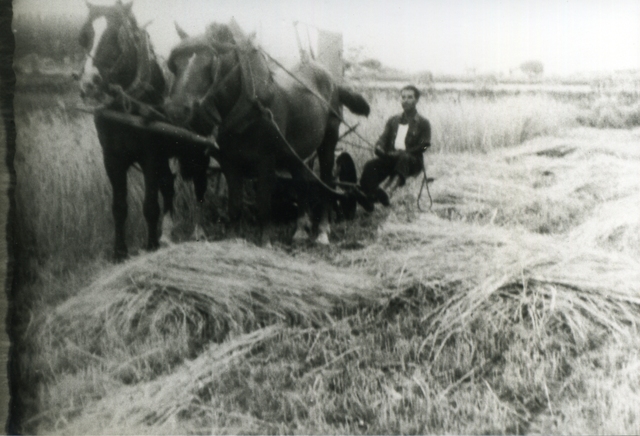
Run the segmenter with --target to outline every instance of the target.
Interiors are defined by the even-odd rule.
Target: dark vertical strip
[[[6,170],[9,174],[9,185],[7,189],[7,198],[2,198],[3,202],[8,202],[8,211],[6,231],[7,253],[6,259],[7,263],[5,285],[7,302],[6,323],[6,329],[9,336],[10,343],[7,367],[8,387],[10,397],[8,415],[5,429],[8,434],[21,434],[21,423],[23,416],[23,406],[20,395],[20,382],[21,378],[17,351],[20,347],[16,326],[19,326],[21,309],[16,306],[21,299],[17,298],[19,276],[18,272],[19,246],[16,229],[16,208],[14,195],[15,191],[16,177],[13,163],[16,149],[16,131],[13,106],[15,86],[15,75],[13,69],[13,55],[15,44],[14,36],[12,32],[12,2],[8,0],[0,0],[0,103],[5,132],[6,148]]]

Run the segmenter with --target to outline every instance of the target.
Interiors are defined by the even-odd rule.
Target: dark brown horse
[[[205,136],[218,127],[217,139],[221,153],[221,166],[228,183],[229,217],[236,224],[241,212],[243,190],[242,178],[253,177],[257,179],[257,196],[258,219],[262,230],[262,242],[268,242],[271,212],[271,204],[276,178],[276,170],[288,170],[296,184],[301,212],[294,240],[308,238],[311,225],[308,213],[308,168],[301,162],[312,156],[317,156],[322,183],[332,186],[335,148],[337,144],[343,104],[356,114],[369,115],[369,106],[362,96],[336,84],[330,75],[323,67],[311,62],[300,63],[290,74],[283,69],[274,67],[263,52],[247,37],[233,20],[229,25],[212,24],[203,36],[189,37],[178,29],[183,39],[172,51],[167,64],[176,77],[164,110],[174,123],[185,126]],[[322,209],[318,232],[317,243],[328,244],[331,197],[328,190],[322,190]]]
[[[209,162],[203,147],[125,124],[105,116],[103,112],[97,111],[94,118],[97,134],[103,150],[104,165],[113,189],[112,210],[115,223],[115,259],[120,260],[127,256],[127,248],[125,240],[125,223],[127,216],[127,171],[131,165],[138,162],[144,175],[145,191],[143,211],[148,230],[147,249],[154,250],[160,245],[158,224],[160,215],[158,192],[162,194],[164,202],[164,215],[162,225],[162,240],[168,242],[173,223],[174,177],[169,166],[169,158],[178,157],[183,178],[193,180],[198,204],[202,204],[206,188],[206,173]],[[119,2],[112,6],[99,6],[88,4],[89,12],[88,17],[81,31],[79,41],[87,53],[87,59],[79,78],[82,98],[102,101],[107,109],[142,115],[162,103],[166,95],[166,82],[145,30],[140,28],[131,12],[131,3],[123,5]],[[203,236],[202,230],[197,222],[194,234],[196,238]]]

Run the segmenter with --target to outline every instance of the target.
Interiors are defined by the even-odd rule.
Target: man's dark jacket
[[[409,126],[405,140],[406,151],[413,155],[418,155],[425,151],[431,144],[431,127],[429,121],[416,112],[416,114],[408,120]],[[376,143],[376,147],[380,149],[385,153],[389,153],[395,150],[395,140],[397,135],[399,124],[406,124],[405,114],[403,113],[391,117],[387,122],[384,131]]]

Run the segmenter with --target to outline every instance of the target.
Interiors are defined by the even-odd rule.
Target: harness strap
[[[376,147],[356,131],[355,127],[350,125],[339,112],[332,108],[330,104],[318,93],[313,90],[305,83],[297,77],[283,65],[274,58],[268,53],[262,49],[260,50],[273,62],[295,80],[302,85],[317,98],[322,102],[327,105],[332,113],[344,124],[351,130],[362,140],[373,149]]]
[[[270,109],[263,106],[258,101],[258,105],[264,118],[274,127],[280,138],[295,158],[322,187],[331,193],[339,197],[344,197],[344,193],[336,190],[325,183],[299,156],[291,144],[289,143],[277,124]]]
[[[267,66],[262,53],[244,34],[235,21],[231,20],[229,27],[235,41],[234,48],[238,58],[238,64],[241,76],[241,95],[230,112],[223,121],[221,128],[241,133],[254,121],[254,117],[248,116],[255,108],[257,103],[268,106],[274,95],[272,74]]]
[[[131,35],[140,42],[137,48],[137,61],[138,66],[136,76],[134,80],[126,90],[126,93],[133,97],[138,99],[144,96],[148,91],[152,91],[153,87],[150,83],[152,73],[151,60],[156,58],[150,44],[149,37],[146,31],[141,30],[135,35]]]
[[[214,102],[216,93],[222,88],[239,66],[239,64],[236,64],[223,79],[218,82],[214,81],[211,87],[208,89],[206,94],[202,97],[198,103],[203,115],[207,118],[207,121],[216,126],[221,125],[223,120]],[[219,74],[218,68],[215,73],[215,79]]]
[[[122,24],[117,38],[121,49],[120,55],[113,65],[104,75],[103,79],[107,91],[113,94],[112,96],[119,100],[125,112],[131,113],[135,106],[142,112],[153,113],[156,117],[165,118],[161,113],[148,104],[141,101],[148,93],[155,90],[151,83],[153,62],[157,62],[148,34],[145,30],[137,28],[130,19]],[[136,58],[136,74],[131,84],[125,89],[120,85],[114,82],[114,77],[122,68],[130,58],[133,53]]]

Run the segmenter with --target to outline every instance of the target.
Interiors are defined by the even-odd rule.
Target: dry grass
[[[222,317],[242,326],[252,316],[252,326],[270,324],[269,328],[238,328],[225,341],[198,350],[196,358],[137,384],[105,390],[102,400],[86,404],[80,417],[62,431],[79,434],[92,430],[97,422],[108,428],[140,428],[146,425],[158,432],[286,432],[337,433],[525,432],[553,417],[568,426],[573,417],[559,414],[571,389],[582,389],[589,372],[582,366],[572,369],[586,352],[594,353],[606,344],[632,344],[640,321],[640,264],[638,259],[597,249],[580,249],[547,236],[449,221],[427,215],[411,223],[388,223],[381,229],[378,241],[362,250],[340,253],[334,261],[341,269],[315,262],[313,280],[300,280],[308,268],[307,259],[291,259],[280,253],[269,253],[268,268],[264,265],[266,252],[229,243],[203,247],[189,245],[138,260],[86,289],[72,304],[63,305],[48,323],[54,337],[89,331],[92,322],[105,324],[101,334],[114,339],[128,337],[119,326],[142,312],[146,321],[158,320],[159,308],[140,310],[137,302],[146,289],[175,289],[163,298],[187,313],[207,299],[208,307],[227,306],[210,310],[212,324]],[[219,274],[202,275],[201,259],[209,259],[212,250],[217,250],[219,266],[206,266]],[[286,274],[265,275],[285,258]],[[190,296],[205,276],[210,290]],[[258,413],[267,390],[273,390],[271,404]],[[232,293],[218,292],[216,284],[230,281]],[[193,263],[193,270],[166,266],[181,264],[176,258]],[[626,425],[602,428],[628,430],[638,424],[635,417]],[[296,318],[315,322],[283,323],[293,312]],[[361,309],[341,321],[347,307]],[[375,291],[374,276],[388,295]],[[135,333],[138,341],[149,336],[146,330]],[[122,308],[105,317],[105,307]],[[344,413],[334,408],[346,400]],[[416,412],[422,409],[433,415],[428,417]],[[295,400],[293,404],[283,400],[288,395]],[[205,421],[210,429],[197,427]],[[238,273],[247,267],[252,274]],[[386,376],[377,373],[386,366]],[[620,390],[620,375],[614,381]]]
[[[48,267],[61,272],[68,265],[109,254],[113,243],[113,222],[111,216],[111,189],[104,170],[101,150],[90,115],[74,111],[79,99],[67,89],[61,94],[19,94],[16,100],[18,137],[16,164],[18,183],[16,198],[20,226],[19,235],[27,254],[24,263],[36,262],[32,270]],[[574,113],[570,106],[542,97],[524,96],[497,100],[478,100],[467,98],[454,102],[447,99],[420,102],[420,111],[431,120],[434,134],[432,152],[484,151],[517,145],[523,140],[542,134],[554,133],[570,125]],[[129,213],[127,221],[127,242],[134,254],[145,243],[146,228],[142,213],[143,186],[140,172],[133,167],[129,173]],[[370,143],[375,142],[387,118],[400,110],[397,94],[366,93],[375,110],[368,119],[350,117],[353,123],[361,123],[358,132]],[[191,183],[176,183],[177,228],[174,236],[177,241],[187,240],[193,230],[195,212],[193,187]],[[210,186],[205,199],[205,207],[212,217],[212,223],[206,228],[212,237],[220,237],[221,230],[214,221],[219,215],[220,202],[218,193]],[[346,139],[365,148],[343,144],[355,157],[358,168],[372,156],[371,148],[361,139],[352,135]],[[461,138],[462,131],[470,137]]]
[[[603,95],[597,98],[589,107],[582,110],[578,116],[578,121],[583,125],[600,128],[628,128],[640,125],[640,104],[637,103],[635,96],[622,94]]]
[[[76,253],[62,256],[56,269],[34,264],[36,280],[24,290],[37,301],[25,333],[24,378],[29,387],[27,432],[76,434],[277,433],[338,434],[517,433],[639,433],[638,327],[640,320],[640,254],[638,250],[638,131],[576,129],[565,132],[573,112],[551,100],[526,98],[424,102],[421,111],[431,119],[437,136],[428,158],[434,204],[432,213],[420,214],[414,204],[420,181],[414,179],[392,197],[392,207],[335,226],[332,248],[276,246],[265,250],[243,242],[186,243],[139,256],[122,265],[106,265],[101,256],[110,246],[109,192],[93,134],[84,118],[65,120],[60,113],[34,109],[23,115],[19,172],[27,182],[18,197],[25,224],[23,234],[34,258],[48,263],[58,251]],[[375,140],[386,117],[399,109],[395,97],[373,94],[374,114],[358,130],[369,140]],[[141,215],[135,208],[129,223],[132,244],[145,235]],[[189,187],[180,184],[180,214],[189,217]],[[518,147],[519,141],[545,133],[554,135],[531,140]],[[369,150],[356,155],[361,166]]]
[[[471,222],[488,223],[510,227],[517,226],[539,233],[566,233],[592,216],[595,207],[606,208],[608,202],[615,203],[636,194],[640,188],[640,180],[637,176],[638,147],[627,134],[617,134],[613,131],[589,131],[577,129],[568,134],[551,139],[545,138],[529,141],[526,145],[484,155],[436,155],[428,157],[428,175],[435,177],[438,189],[434,199],[434,211],[441,217]],[[629,219],[630,213],[623,213],[618,219]],[[590,141],[585,145],[585,137],[588,133]]]
[[[164,337],[169,332],[188,332],[189,340],[201,342],[218,341],[277,322],[287,322],[310,326],[324,324],[341,305],[346,310],[373,304],[383,297],[384,293],[372,277],[333,267],[311,258],[294,259],[275,250],[267,250],[241,242],[220,242],[216,243],[185,243],[151,254],[141,256],[123,266],[115,266],[73,298],[57,307],[47,318],[42,328],[51,336],[45,341],[55,341],[61,338],[85,349],[95,349],[110,343],[127,347],[146,342],[148,336]]]
[[[72,110],[73,104],[51,102],[44,99],[42,103],[53,107],[40,108],[33,102],[18,100],[16,104],[20,109],[16,118],[18,136],[15,164],[17,176],[16,202],[19,226],[18,230],[25,257],[22,261],[27,264],[34,263],[27,268],[32,272],[45,269],[64,273],[67,266],[98,257],[109,257],[112,251],[114,230],[111,208],[111,187],[104,168],[101,146],[97,138],[92,116]],[[130,167],[128,175],[128,216],[126,224],[127,243],[134,254],[146,243],[146,223],[141,209],[144,193],[143,176],[138,166]],[[175,199],[177,227],[173,236],[178,241],[187,240],[193,231],[195,213],[195,195],[192,183],[184,183],[178,174]],[[204,206],[211,212],[218,203],[214,183],[208,190]]]
[[[55,108],[37,109],[16,117],[17,136],[16,167],[17,183],[16,200],[20,226],[20,234],[23,246],[31,251],[30,256],[35,259],[49,258],[56,253],[62,253],[70,259],[78,259],[90,252],[95,252],[113,243],[104,231],[111,223],[110,187],[102,162],[102,153],[91,117],[69,115],[64,109]],[[142,217],[140,200],[144,193],[138,180],[131,183],[130,196],[131,216]],[[144,234],[144,226],[129,226],[130,240]],[[87,211],[88,204],[92,208]]]
[[[577,109],[572,104],[560,102],[549,97],[538,95],[527,95],[498,98],[484,98],[442,95],[431,99],[427,95],[419,101],[418,111],[430,121],[432,128],[432,153],[490,152],[494,150],[516,146],[527,140],[544,135],[553,135],[576,125]],[[347,114],[347,120],[353,124],[360,123],[358,130],[368,142],[375,143],[381,133],[385,122],[390,116],[401,112],[399,97],[395,92],[388,93],[369,93],[365,90],[365,94],[375,111],[365,120]],[[348,140],[358,145],[347,149],[357,154],[360,146],[370,148],[366,142],[351,135]],[[370,155],[363,151],[364,156],[369,159]]]

